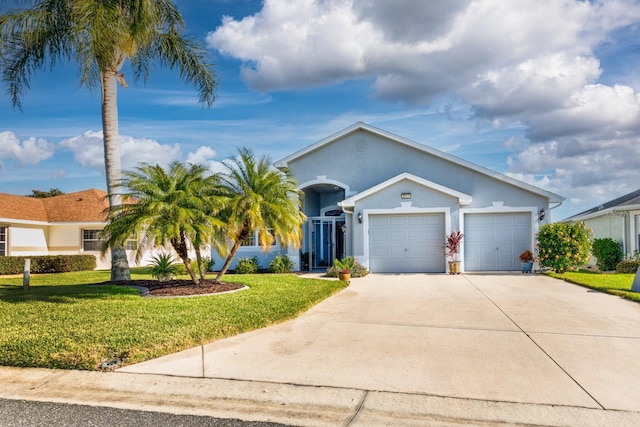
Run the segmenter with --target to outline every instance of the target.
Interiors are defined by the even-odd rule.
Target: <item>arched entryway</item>
[[[304,195],[303,204],[303,210],[308,219],[303,231],[302,262],[302,270],[309,271],[322,271],[333,265],[334,259],[346,257],[346,238],[345,215],[338,203],[345,199],[345,188],[338,183],[328,183],[313,183],[303,188]]]

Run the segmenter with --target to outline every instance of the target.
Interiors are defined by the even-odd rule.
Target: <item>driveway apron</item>
[[[314,307],[297,319],[146,362],[122,368],[122,372],[145,373],[358,389],[363,390],[423,394],[484,400],[640,411],[640,365],[633,363],[640,352],[640,308],[637,304],[540,275],[389,275],[373,274],[363,278],[353,279],[349,287]]]

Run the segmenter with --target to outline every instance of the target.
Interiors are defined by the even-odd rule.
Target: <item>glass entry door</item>
[[[309,248],[309,266],[311,271],[318,270],[324,270],[333,265],[333,261],[337,258],[341,258],[345,256],[345,236],[343,230],[344,218],[328,217],[312,217],[309,221],[308,238]]]

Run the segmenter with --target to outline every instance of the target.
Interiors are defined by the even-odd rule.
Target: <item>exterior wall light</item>
[[[542,208],[539,213],[539,220],[542,221],[545,217],[546,216],[546,212],[544,208]]]
[[[361,212],[359,214],[358,212],[357,218],[359,223],[361,224],[363,220],[363,216]]]

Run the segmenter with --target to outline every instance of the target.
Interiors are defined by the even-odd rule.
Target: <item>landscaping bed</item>
[[[236,283],[217,282],[212,279],[201,280],[196,286],[192,280],[178,279],[165,281],[151,280],[135,280],[99,283],[98,285],[111,286],[143,287],[147,289],[149,295],[166,297],[177,296],[182,296],[201,295],[227,292],[235,290],[242,289],[244,285]]]

